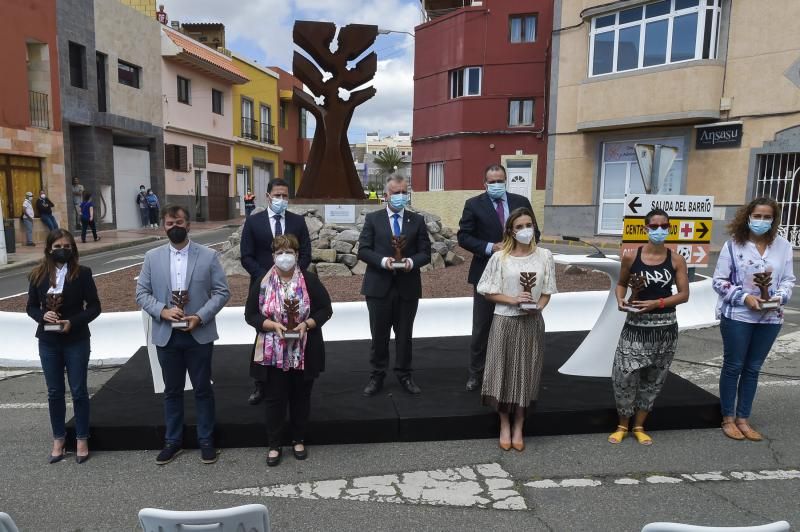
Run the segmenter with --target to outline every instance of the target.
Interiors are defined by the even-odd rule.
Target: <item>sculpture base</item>
[[[539,309],[538,304],[534,303],[522,303],[518,305],[521,310],[537,310]]]
[[[760,308],[763,310],[773,310],[779,308],[780,304],[781,303],[777,300],[768,300],[770,301],[765,301],[761,303]]]
[[[405,262],[392,262],[391,264],[391,268],[396,271],[405,270],[406,264]]]
[[[172,322],[171,327],[174,329],[183,329],[188,328],[189,324],[189,322],[185,320],[181,320],[183,321]]]
[[[42,329],[46,332],[62,332],[64,329],[64,325],[60,323],[56,324],[45,324]]]
[[[284,339],[287,340],[298,340],[300,337],[300,332],[287,331],[285,332],[284,333]]]

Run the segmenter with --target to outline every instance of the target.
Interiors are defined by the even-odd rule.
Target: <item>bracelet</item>
[[[665,308],[665,305],[664,298],[659,298],[659,309],[661,309]]]

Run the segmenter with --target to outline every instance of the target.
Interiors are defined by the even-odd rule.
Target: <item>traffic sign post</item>
[[[664,181],[678,154],[678,148],[659,144],[644,144],[636,143],[634,147],[641,176],[643,181],[643,185],[648,194],[657,194],[661,189]]]
[[[626,255],[632,253],[649,240],[644,218],[648,212],[659,207],[670,216],[670,228],[666,243],[667,247],[682,255],[690,267],[707,267],[713,226],[713,212],[714,196],[657,195],[649,194],[627,194],[625,200],[624,225],[622,239],[621,254]]]

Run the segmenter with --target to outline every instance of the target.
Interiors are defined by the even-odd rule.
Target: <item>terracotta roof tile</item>
[[[205,61],[236,76],[241,78],[243,82],[249,81],[249,78],[239,68],[234,65],[233,61],[222,57],[216,52],[192,39],[173,31],[165,31],[169,38],[186,53]]]

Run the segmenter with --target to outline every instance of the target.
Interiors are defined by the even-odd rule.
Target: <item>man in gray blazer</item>
[[[185,375],[188,372],[194,391],[197,416],[197,436],[201,449],[201,461],[208,464],[216,462],[218,454],[213,443],[215,409],[214,396],[211,380],[211,362],[214,342],[218,337],[215,321],[215,316],[229,300],[230,294],[225,274],[216,252],[205,246],[191,242],[188,237],[190,225],[187,210],[180,206],[167,206],[162,213],[162,224],[171,243],[148,251],[137,284],[136,298],[139,306],[153,318],[152,340],[156,347],[165,383],[164,401],[165,407],[165,445],[155,461],[160,465],[168,464],[182,452],[183,406]],[[175,291],[185,294],[182,309],[174,295]]]

